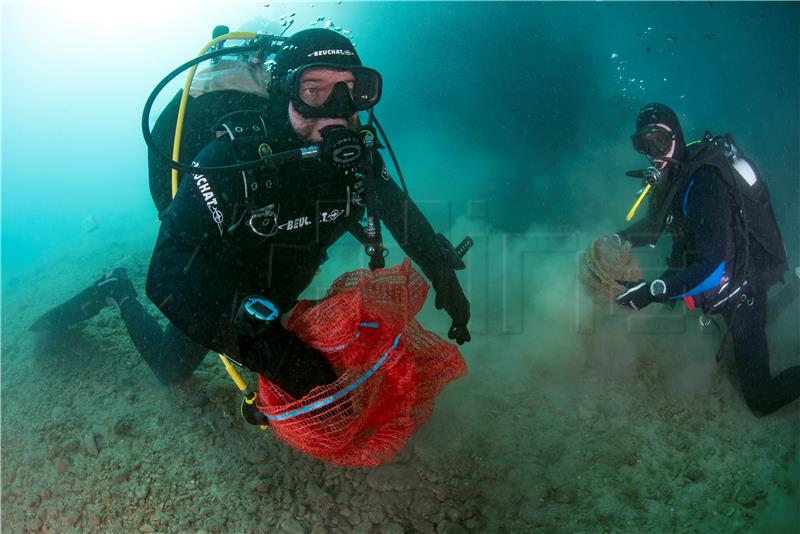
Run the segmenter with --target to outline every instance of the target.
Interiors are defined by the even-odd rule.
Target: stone
[[[481,522],[476,518],[474,517],[467,520],[464,526],[468,531],[473,532],[479,531],[481,528]]]
[[[376,525],[381,525],[385,520],[385,515],[382,509],[378,508],[371,508],[366,512],[367,516],[372,523]]]
[[[332,507],[335,503],[335,499],[320,486],[312,480],[307,485],[306,490],[308,499],[311,504],[318,508],[325,508]]]
[[[457,523],[445,520],[440,523],[437,527],[437,534],[467,534],[467,530],[463,527]]]
[[[432,496],[423,492],[418,492],[414,497],[411,503],[410,510],[413,516],[422,517],[430,517],[436,512],[439,507],[438,501]]]
[[[421,534],[434,534],[436,530],[434,524],[427,520],[422,518],[417,517],[411,520],[411,525],[413,532]]]
[[[405,532],[402,526],[397,523],[391,522],[384,526],[381,530],[382,534],[404,534]]]
[[[94,434],[93,432],[89,432],[83,439],[83,446],[86,450],[86,454],[96,458],[100,451],[97,447],[97,441],[95,441]]]
[[[76,509],[72,509],[67,511],[64,517],[65,522],[69,525],[73,526],[77,524],[81,518],[82,514],[80,510]]]
[[[281,527],[284,532],[291,534],[305,534],[306,530],[303,526],[299,521],[292,517],[286,517],[281,524]]]
[[[114,474],[113,478],[114,482],[118,485],[130,479],[131,474],[130,470],[124,468],[119,470]]]
[[[420,476],[411,466],[399,464],[392,464],[379,467],[371,471],[367,476],[365,480],[368,486],[375,490],[382,491],[392,490],[401,491],[407,491],[416,488],[420,483]]]
[[[135,427],[134,419],[129,416],[124,416],[117,420],[113,427],[113,432],[118,436],[123,438],[134,437],[138,437],[139,433]]]
[[[147,483],[137,487],[135,491],[135,494],[137,501],[141,501],[147,498],[150,492],[150,487]]]
[[[750,484],[744,484],[738,494],[736,499],[738,503],[742,506],[746,508],[750,508],[754,506],[756,501],[756,493],[753,488]]]

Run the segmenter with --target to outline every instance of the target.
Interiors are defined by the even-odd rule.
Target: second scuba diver
[[[188,117],[194,105],[194,119],[214,126],[211,141],[191,152],[196,173],[184,175],[173,200],[152,189],[162,223],[149,268],[146,289],[148,296],[170,321],[164,330],[142,306],[123,269],[115,269],[72,300],[44,315],[33,328],[60,328],[92,316],[109,303],[116,302],[135,346],[163,384],[187,379],[210,350],[216,351],[270,380],[295,397],[302,397],[314,387],[332,382],[337,378],[326,358],[281,325],[279,315],[290,310],[327,258],[326,250],[348,231],[367,240],[372,259],[382,265],[383,253],[379,223],[383,221],[405,251],[421,268],[436,292],[436,307],[445,309],[453,321],[448,335],[460,344],[469,341],[470,306],[457,279],[451,245],[434,230],[417,207],[391,178],[375,145],[361,143],[363,133],[358,113],[375,107],[381,95],[381,78],[377,71],[363,66],[350,40],[327,28],[300,31],[284,41],[274,57],[268,99],[244,87],[210,93],[189,103]],[[269,154],[304,149],[311,144],[333,155],[326,160],[311,158],[278,165],[223,172],[203,172],[204,168],[236,165]],[[200,98],[215,100],[223,108],[238,107],[223,116],[199,109]],[[154,137],[174,126],[176,113],[173,105],[156,124]],[[347,159],[354,146],[365,153],[369,168],[355,167]],[[203,127],[186,134],[189,145],[207,134]],[[164,169],[151,152],[151,175]],[[366,229],[359,222],[365,215],[370,223]]]
[[[630,171],[628,175],[645,179],[645,189],[634,209],[649,190],[653,190],[647,216],[630,227],[613,235],[620,245],[627,240],[635,247],[654,245],[665,228],[672,235],[673,244],[667,270],[655,280],[634,283],[616,299],[619,304],[639,311],[652,302],[671,303],[683,299],[689,309],[702,308],[705,317],[720,313],[728,326],[723,343],[729,334],[733,339],[736,367],[744,397],[749,407],[758,414],[768,414],[800,397],[800,366],[791,367],[773,377],[770,372],[766,327],[768,288],[782,279],[787,269],[787,258],[765,183],[761,180],[753,164],[745,158],[730,136],[716,137],[707,134],[702,141],[687,146],[676,114],[664,104],[653,103],[643,107],[636,120],[636,132],[632,137],[634,148],[649,159],[650,167],[641,171]]]

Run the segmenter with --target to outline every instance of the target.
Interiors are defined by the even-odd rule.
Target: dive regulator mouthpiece
[[[644,180],[646,185],[638,194],[638,198],[626,216],[626,221],[630,221],[633,217],[644,199],[653,187],[659,184],[663,178],[663,174],[661,170],[654,166],[651,166],[644,169],[627,171],[625,174],[630,177]]]
[[[355,166],[361,156],[363,146],[361,137],[356,133],[343,126],[337,125],[323,127],[320,131],[322,135],[323,139],[321,146],[321,158],[325,161],[337,167],[346,168]]]
[[[663,172],[655,166],[651,166],[644,169],[636,170],[626,171],[626,176],[638,179],[644,179],[648,185],[658,185],[661,181],[663,177]]]

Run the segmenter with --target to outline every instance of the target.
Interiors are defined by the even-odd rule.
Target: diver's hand
[[[622,239],[620,235],[615,233],[616,234],[608,234],[601,236],[601,238],[612,242],[618,247],[622,247],[624,241]]]
[[[627,290],[616,297],[616,302],[621,305],[630,307],[635,310],[640,310],[655,300],[650,290],[650,284],[643,280],[636,282],[621,282],[629,288]]]
[[[449,339],[455,340],[459,345],[472,340],[467,327],[470,317],[470,305],[463,292],[454,270],[445,268],[432,282],[436,293],[435,303],[436,309],[444,309],[452,319],[452,325],[448,332]]]
[[[460,345],[464,344],[463,343],[471,341],[471,336],[469,332],[466,324],[458,324],[454,321],[451,327],[448,332],[448,338],[454,340]]]
[[[239,363],[253,371],[259,373],[295,398],[301,398],[310,392],[314,387],[332,383],[337,379],[337,375],[326,357],[313,348],[307,345],[292,332],[286,329],[278,322],[274,322],[259,336],[253,339],[245,335],[239,337]]]

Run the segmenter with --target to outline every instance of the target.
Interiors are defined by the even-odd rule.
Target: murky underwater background
[[[649,308],[640,315],[590,305],[577,280],[580,253],[595,236],[621,229],[639,184],[623,174],[644,164],[629,144],[636,113],[646,102],[661,101],[677,110],[688,138],[731,131],[767,179],[792,265],[800,265],[800,4],[796,3],[343,3],[175,3],[99,7],[81,3],[2,4],[2,529],[9,532],[640,532],[791,532],[800,520],[800,403],[763,418],[753,417],[740,396],[729,350],[719,365],[713,361],[722,334],[700,328],[693,312]],[[363,62],[383,73],[385,94],[376,111],[396,150],[412,195],[436,228],[457,241],[467,233],[477,241],[460,278],[472,303],[472,342],[462,349],[470,371],[441,395],[433,416],[394,463],[373,470],[333,467],[303,456],[239,420],[237,391],[210,355],[187,384],[161,387],[131,344],[117,310],[108,308],[81,329],[57,338],[36,337],[26,329],[42,312],[74,295],[111,267],[124,264],[141,295],[158,223],[147,185],[146,149],[139,130],[142,107],[151,89],[165,74],[194,55],[209,39],[213,26],[281,32],[281,21],[294,20],[290,32],[326,25],[350,30]],[[769,325],[772,372],[800,363],[798,302]],[[342,240],[307,295],[320,295],[338,274],[367,264],[355,241]],[[670,243],[664,238],[657,249],[638,255],[647,272],[659,273]],[[418,319],[441,336],[450,322],[429,303]],[[400,263],[402,252],[391,245],[389,263]]]

